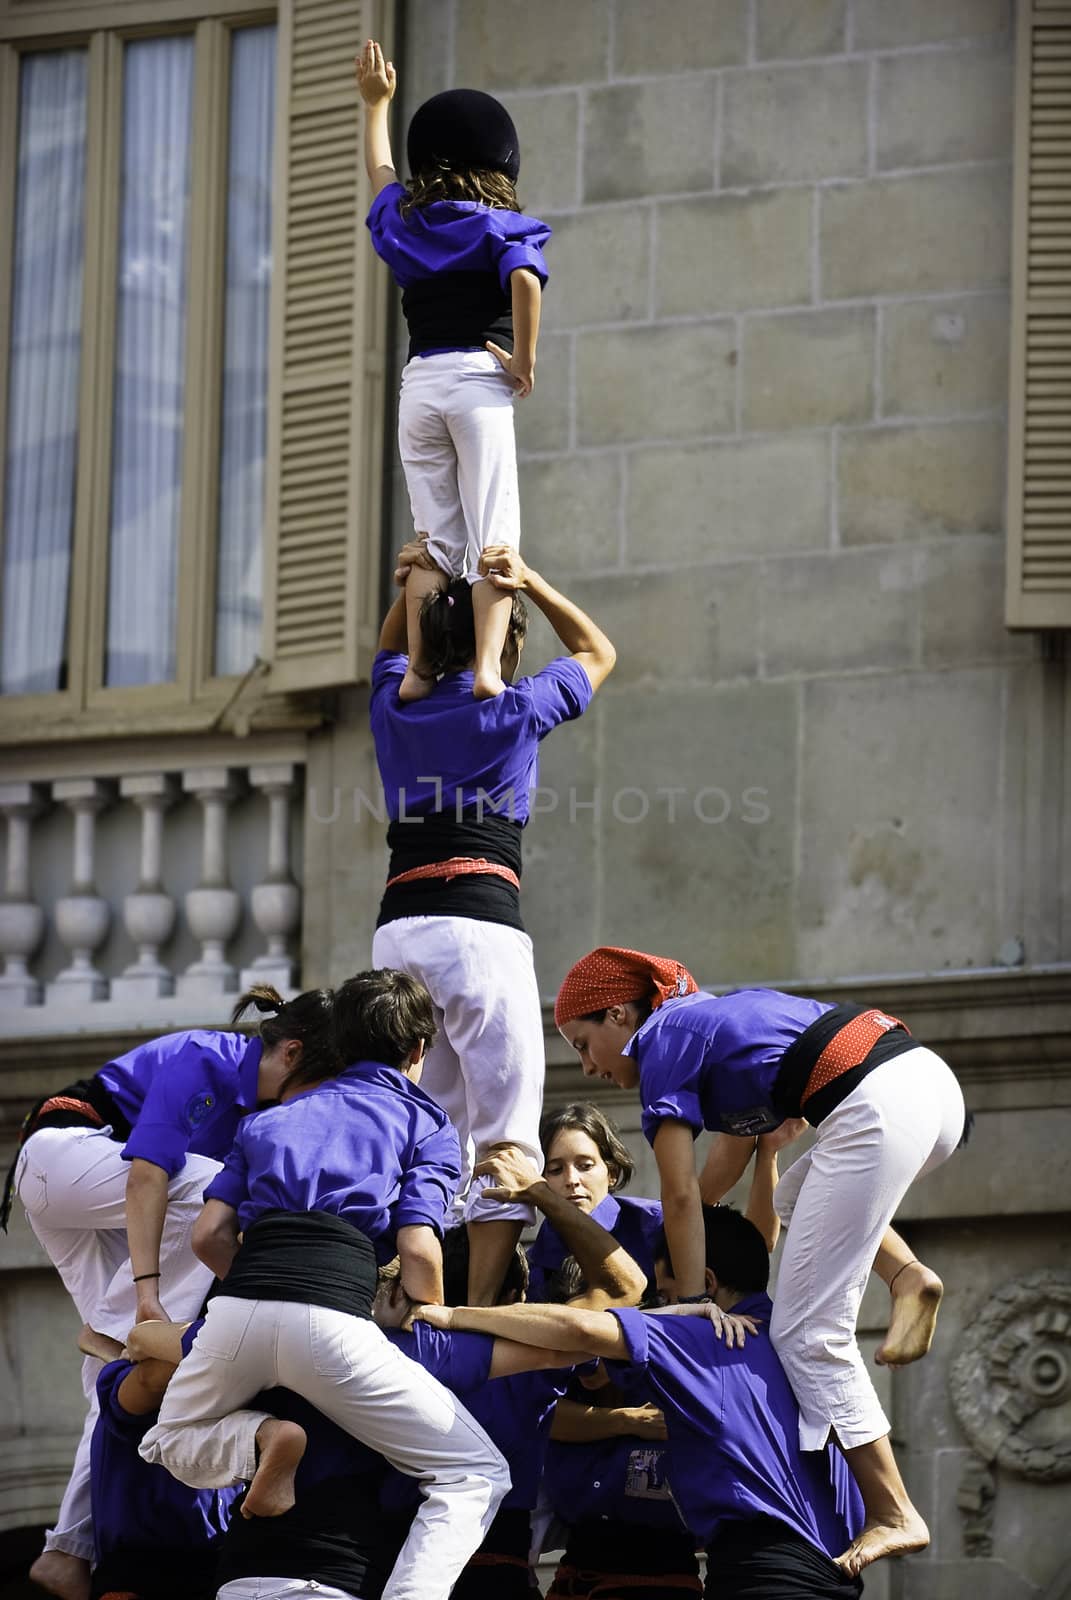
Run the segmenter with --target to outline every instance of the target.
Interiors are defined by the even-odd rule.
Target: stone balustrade
[[[301,891],[293,873],[295,831],[299,822],[303,763],[268,752],[265,760],[151,766],[132,772],[128,755],[111,771],[95,760],[95,775],[23,776],[0,781],[4,855],[0,913],[0,1034],[80,1031],[129,1021],[179,1024],[222,1017],[238,990],[259,981],[289,992],[298,984],[296,944],[301,922]]]

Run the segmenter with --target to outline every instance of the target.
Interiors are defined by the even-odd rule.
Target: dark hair
[[[485,168],[454,168],[441,163],[413,174],[407,186],[408,192],[400,207],[402,217],[406,218],[413,209],[441,201],[479,202],[492,208],[518,212],[522,211],[513,181],[503,172]]]
[[[338,1058],[332,1030],[333,992],[327,988],[303,992],[287,1002],[271,985],[252,985],[240,996],[233,1009],[230,1020],[233,1027],[249,1008],[253,1006],[263,1019],[256,1026],[256,1031],[266,1047],[271,1048],[285,1041],[294,1040],[300,1042],[302,1050],[299,1060],[280,1086],[280,1093],[296,1086],[313,1083],[337,1074],[344,1064]]]
[[[332,1023],[335,1047],[344,1065],[365,1059],[399,1067],[420,1043],[430,1046],[437,1033],[431,996],[423,984],[406,973],[391,969],[375,969],[355,974],[335,990]]]
[[[592,1140],[611,1174],[610,1189],[616,1191],[626,1187],[634,1172],[634,1162],[615,1125],[596,1105],[588,1102],[578,1102],[545,1113],[540,1123],[539,1138],[545,1159],[549,1160],[552,1146],[557,1136],[564,1131],[580,1131]]]
[[[468,1302],[468,1280],[470,1256],[468,1230],[462,1225],[447,1230],[443,1242],[443,1269],[444,1303],[448,1306],[465,1306]],[[527,1256],[522,1246],[518,1243],[511,1257],[493,1304],[501,1304],[522,1300],[527,1292],[529,1280],[529,1268]]]
[[[640,997],[628,1002],[637,1006],[640,1014],[639,1020],[641,1025],[650,1017],[654,1008],[653,1004],[654,992],[650,996]],[[609,1007],[583,1014],[575,1020],[593,1022],[599,1025],[605,1020]]]
[[[452,579],[445,589],[431,592],[424,600],[420,614],[420,626],[424,652],[425,672],[435,677],[465,670],[471,666],[476,654],[475,624],[471,588],[467,578]],[[507,645],[519,649],[527,634],[528,612],[521,595],[515,592],[512,598],[512,610],[507,635]]]
[[[769,1256],[765,1242],[757,1227],[746,1217],[727,1204],[702,1206],[705,1241],[705,1262],[722,1287],[744,1293],[762,1292],[767,1288],[769,1277]],[[654,1260],[666,1262],[674,1270],[664,1227],[657,1237],[654,1248]]]

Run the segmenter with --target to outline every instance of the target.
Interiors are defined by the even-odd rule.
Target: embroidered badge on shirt
[[[735,1112],[722,1112],[719,1118],[720,1127],[723,1131],[738,1136],[753,1136],[769,1132],[780,1125],[781,1119],[767,1106],[758,1106]]]
[[[625,1495],[629,1497],[668,1501],[672,1498],[666,1472],[666,1450],[656,1448],[637,1448],[630,1452],[626,1474]]]
[[[215,1107],[215,1096],[208,1092],[202,1092],[192,1096],[185,1109],[185,1117],[188,1124],[191,1128],[196,1128],[208,1117]]]

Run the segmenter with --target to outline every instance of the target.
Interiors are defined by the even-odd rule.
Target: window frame
[[[17,176],[18,85],[20,57],[33,51],[77,47],[87,50],[86,208],[78,414],[79,438],[69,586],[67,688],[45,693],[0,696],[0,738],[18,739],[166,731],[206,725],[218,717],[243,683],[242,676],[220,676],[214,671],[224,329],[231,50],[238,29],[278,23],[277,6],[262,0],[75,0],[27,10],[15,0],[0,1],[0,221],[14,217]],[[178,540],[175,678],[164,685],[109,686],[104,682],[107,622],[113,404],[118,303],[117,278],[121,189],[123,51],[127,41],[168,36],[192,36],[194,53],[192,126],[196,131],[192,153],[188,230],[182,493]],[[0,480],[5,468],[14,228],[7,228],[11,246],[0,251]],[[2,506],[0,502],[0,560],[3,547]]]

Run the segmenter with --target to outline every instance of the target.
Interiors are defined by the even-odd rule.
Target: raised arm
[[[515,1146],[508,1145],[494,1151],[475,1168],[475,1176],[491,1176],[496,1186],[485,1190],[483,1195],[506,1202],[519,1200],[537,1206],[557,1232],[568,1252],[576,1258],[587,1287],[587,1293],[571,1302],[573,1306],[599,1310],[613,1306],[638,1306],[646,1286],[645,1274],[622,1246],[594,1219],[554,1192],[535,1167]]]
[[[365,107],[365,128],[364,149],[366,170],[375,196],[388,185],[398,181],[394,167],[388,125],[388,109],[396,87],[396,74],[393,64],[384,60],[382,48],[376,41],[369,40],[355,62],[356,81]]]
[[[779,1178],[778,1153],[803,1133],[807,1126],[805,1119],[787,1119],[773,1131],[757,1138],[754,1170],[745,1214],[764,1237],[768,1250],[772,1253],[778,1241],[781,1225],[774,1203],[774,1192]]]
[[[405,587],[411,567],[418,566],[431,571],[439,570],[426,548],[426,535],[418,535],[408,542],[398,554],[394,580],[400,590],[385,617],[381,629],[377,649],[381,651],[405,654],[408,648],[405,596]]]
[[[595,691],[612,671],[616,661],[616,651],[610,640],[590,617],[531,568],[526,566],[515,549],[505,545],[485,547],[480,561],[480,572],[500,589],[525,592],[547,619],[561,643],[585,671]]]

